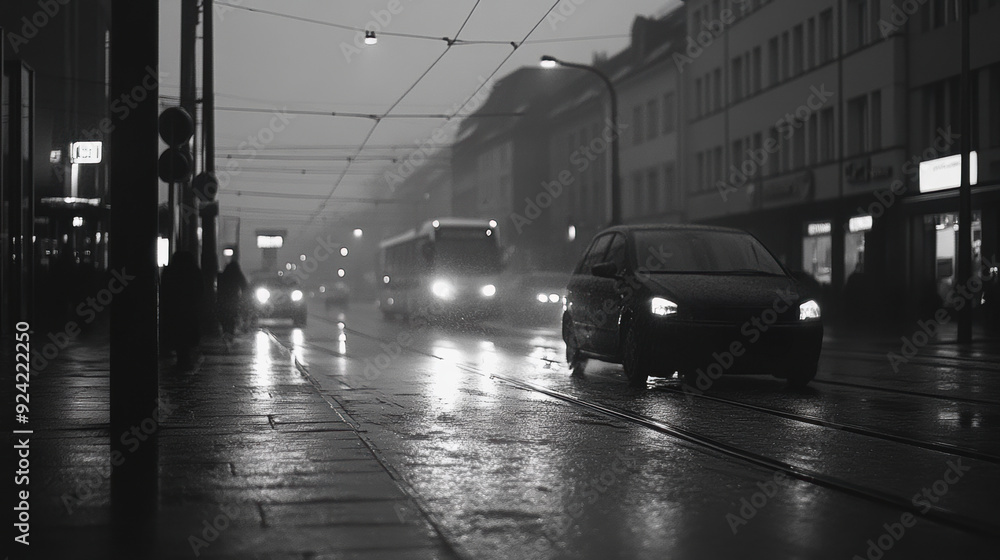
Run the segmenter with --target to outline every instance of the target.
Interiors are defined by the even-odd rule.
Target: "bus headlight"
[[[495,285],[491,284],[487,284],[482,287],[481,290],[482,295],[486,297],[493,297],[496,293],[496,289]]]
[[[437,297],[441,299],[449,299],[453,297],[454,293],[454,288],[452,284],[445,280],[437,280],[432,283],[431,289],[432,293]]]
[[[271,294],[266,288],[261,287],[256,290],[255,295],[258,302],[262,304],[266,303],[269,299]]]
[[[293,302],[297,302],[303,299],[303,293],[299,290],[293,290],[291,293],[291,299]]]
[[[677,313],[677,305],[673,302],[664,298],[654,297],[651,301],[651,313],[656,316],[665,316]]]
[[[799,305],[799,321],[818,319],[821,317],[821,312],[818,303],[814,300],[809,300]]]

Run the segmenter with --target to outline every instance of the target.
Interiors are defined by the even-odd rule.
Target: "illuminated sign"
[[[831,222],[821,222],[817,223],[811,223],[807,224],[807,234],[810,236],[815,236],[828,234],[832,231],[832,227]]]
[[[269,248],[281,248],[283,245],[283,237],[275,235],[257,235],[257,247],[262,249]]]
[[[961,154],[956,154],[919,163],[919,191],[923,193],[949,189],[959,187],[961,183],[961,168],[962,158]],[[970,185],[976,185],[978,178],[978,161],[977,152],[973,151],[970,154]]]
[[[865,215],[861,216],[856,216],[849,219],[849,231],[853,233],[865,231],[872,229],[873,219],[871,215]]]
[[[102,162],[102,142],[75,142],[70,145],[70,162],[76,164],[96,164]]]

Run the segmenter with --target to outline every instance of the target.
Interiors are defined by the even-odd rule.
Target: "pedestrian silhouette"
[[[168,348],[176,352],[178,369],[191,370],[194,364],[194,351],[200,341],[199,315],[203,289],[202,274],[192,253],[187,251],[178,251],[173,254],[170,263],[164,270],[161,281],[160,308],[161,326],[164,330],[165,338]]]
[[[223,272],[219,275],[217,287],[217,310],[224,336],[234,336],[237,321],[241,313],[244,299],[249,290],[247,281],[237,261],[233,260],[225,268]]]

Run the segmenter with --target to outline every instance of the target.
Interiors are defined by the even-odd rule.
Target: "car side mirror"
[[[605,278],[614,278],[618,272],[616,264],[613,262],[609,261],[596,264],[592,266],[591,271],[594,276]]]

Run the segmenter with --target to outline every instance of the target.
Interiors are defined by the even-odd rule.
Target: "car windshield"
[[[749,274],[784,275],[783,269],[764,247],[752,235],[736,232],[697,230],[639,230],[634,233],[636,256],[635,269],[654,273]]]

